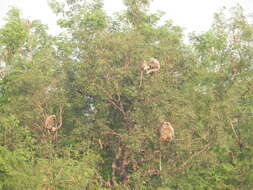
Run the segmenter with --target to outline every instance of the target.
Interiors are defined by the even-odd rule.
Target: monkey
[[[143,72],[147,72],[150,68],[150,66],[148,66],[148,65],[145,60],[144,60],[141,65],[141,69]]]
[[[56,116],[55,115],[51,115],[47,117],[45,121],[45,128],[50,129],[48,130],[53,130],[55,128],[53,124],[53,123],[56,119]]]
[[[146,63],[145,59],[141,64],[141,74],[140,87],[142,86],[143,74],[143,72],[147,73],[150,68],[150,66]]]
[[[142,85],[143,76],[143,72],[147,73],[145,74],[150,74],[150,73],[159,71],[160,67],[160,64],[158,60],[154,58],[152,58],[149,66],[144,59],[143,63],[142,61],[141,68],[141,78],[139,87],[143,86]]]
[[[173,139],[174,135],[174,130],[170,122],[163,121],[162,123],[161,121],[160,130],[160,139],[161,143],[163,141],[168,141],[166,140],[171,141]]]
[[[232,64],[232,74],[234,75],[239,74],[237,65],[236,64]]]
[[[45,124],[44,122],[45,126],[43,126],[47,129],[48,135],[52,136],[54,141],[57,142],[58,130],[59,129],[62,127],[62,112],[63,108],[61,104],[60,105],[59,114],[59,118],[56,117],[56,115],[50,115],[46,117],[45,118]]]
[[[160,65],[159,61],[155,58],[151,58],[150,67],[146,73],[149,74],[150,73],[159,71],[160,67]]]

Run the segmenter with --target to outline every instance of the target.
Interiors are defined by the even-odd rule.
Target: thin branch
[[[62,116],[63,108],[62,104],[60,104],[59,113],[59,126],[58,124],[57,129],[61,128],[62,124]]]
[[[236,138],[237,144],[238,142],[239,147],[242,147],[242,143],[240,138],[237,133],[233,125],[232,121],[230,121],[230,124],[233,132]]]
[[[116,153],[112,163],[112,170],[111,185],[117,184],[116,183],[116,176],[117,164],[116,164],[119,159],[121,155],[122,151],[121,147],[119,145],[118,150]]]
[[[139,88],[141,88],[143,79],[143,71],[141,71],[141,75]]]
[[[117,109],[124,115],[122,116],[125,116],[125,112],[123,108],[120,106],[116,104],[118,103],[115,103],[112,97],[108,95],[107,94],[108,98],[107,101],[108,101]]]
[[[175,168],[171,170],[171,173],[174,173],[179,171],[186,167],[186,166],[188,163],[189,162],[194,158],[203,152],[208,150],[210,148],[209,144],[206,146],[201,150],[197,152],[196,152],[190,156],[190,158],[183,162],[180,167]]]

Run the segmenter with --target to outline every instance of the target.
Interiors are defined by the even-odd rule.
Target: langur
[[[54,126],[54,124],[53,124],[56,119],[56,116],[55,115],[51,115],[47,117],[45,121],[45,128],[50,129],[48,130],[53,130]]]
[[[163,141],[171,141],[173,139],[174,135],[174,130],[171,124],[169,123],[171,122],[165,122],[165,121],[161,123],[160,130],[160,139],[161,143]]]
[[[159,169],[161,172],[162,168],[162,154],[161,150],[162,142],[169,141],[171,141],[173,139],[174,135],[174,130],[171,124],[169,123],[171,122],[162,121],[160,127],[160,148]]]
[[[140,87],[142,86],[143,74],[143,72],[147,73],[150,68],[150,66],[146,63],[145,59],[141,64],[141,74]]]
[[[150,73],[159,71],[160,67],[160,64],[158,60],[154,58],[151,58],[150,67],[146,73],[149,74]]]
[[[51,115],[47,117],[45,121],[45,128],[48,129],[48,133],[51,134],[52,131],[52,133],[55,141],[56,139],[57,141],[58,132],[57,134],[58,129],[60,129],[62,125],[61,117],[60,116],[60,120],[59,124],[57,121],[56,123],[56,117],[55,115]]]
[[[48,116],[45,122],[45,128],[46,128],[52,131],[53,132],[57,131],[60,127],[61,129],[62,123],[55,124],[54,121],[56,120],[56,116],[55,115],[51,115],[49,116]]]
[[[232,74],[237,75],[235,74],[239,74],[238,69],[236,64],[232,64]]]
[[[59,118],[56,117],[56,115],[50,115],[46,117],[45,122],[45,126],[44,126],[47,130],[48,134],[50,135],[52,134],[53,136],[53,140],[54,138],[55,142],[57,142],[58,130],[59,129],[62,127],[62,109],[63,111],[62,105],[60,105],[59,116]]]
[[[145,72],[146,72],[150,69],[150,65],[149,67],[148,65],[145,60],[144,60],[141,65],[141,70]]]
[[[140,87],[142,86],[143,74],[144,71],[147,75],[148,74],[159,71],[160,68],[160,64],[158,60],[154,58],[152,58],[149,66],[144,59],[143,63],[142,61],[141,68],[141,74]]]

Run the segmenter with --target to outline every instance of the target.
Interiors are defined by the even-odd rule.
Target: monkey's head
[[[52,115],[49,117],[53,120],[56,120],[56,115]]]
[[[159,63],[159,61],[154,57],[152,57],[150,61],[152,63]]]

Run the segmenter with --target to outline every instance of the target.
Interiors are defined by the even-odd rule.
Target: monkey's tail
[[[162,143],[160,140],[159,153],[159,171],[162,171]]]
[[[143,71],[141,71],[141,75],[139,88],[141,88],[142,84],[143,76]]]

